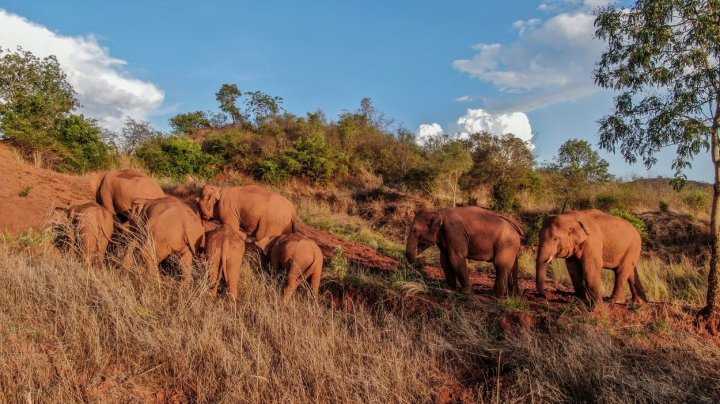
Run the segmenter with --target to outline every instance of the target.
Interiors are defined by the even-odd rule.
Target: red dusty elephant
[[[471,293],[471,288],[466,259],[481,261],[492,262],[497,274],[493,290],[494,295],[499,298],[504,297],[510,284],[510,294],[519,295],[519,287],[517,279],[518,265],[518,256],[523,232],[517,223],[497,213],[478,207],[460,207],[437,210],[423,210],[416,214],[408,235],[406,247],[406,257],[409,262],[414,262],[418,254],[436,244],[440,250],[441,265],[446,277],[447,286],[454,290],[459,280],[462,293]]]
[[[206,238],[205,254],[209,261],[209,270],[208,277],[212,285],[210,294],[216,297],[221,278],[225,280],[228,286],[228,292],[232,300],[236,301],[238,294],[238,282],[245,250],[245,242],[246,236],[244,233],[233,230],[229,226],[223,225],[214,230],[207,233]]]
[[[87,264],[101,264],[106,252],[115,228],[115,220],[111,212],[93,202],[77,205],[66,208],[55,208],[59,211],[65,214],[68,218],[70,227],[67,232],[69,246],[71,250],[82,257]]]
[[[641,236],[632,224],[623,219],[594,209],[570,212],[546,218],[539,235],[539,244],[536,260],[536,271],[537,291],[539,295],[545,296],[544,284],[546,275],[547,266],[554,258],[564,258],[577,296],[583,300],[589,297],[591,302],[597,305],[602,304],[602,293],[601,272],[603,268],[613,269],[616,273],[614,286],[610,301],[617,303],[624,303],[626,299],[625,283],[629,285],[633,301],[638,303],[647,300],[637,270],[637,265],[641,252]]]
[[[287,282],[282,295],[283,301],[288,301],[302,281],[306,279],[310,282],[313,295],[317,297],[320,287],[323,265],[323,255],[315,241],[299,234],[286,234],[281,236],[264,238],[256,243],[270,259],[270,267],[274,272],[284,271],[287,276]]]
[[[203,225],[198,215],[192,208],[176,198],[168,196],[156,199],[137,199],[132,203],[131,216],[131,229],[140,243],[134,245],[128,249],[124,262],[128,266],[134,256],[141,255],[150,273],[157,273],[158,269],[157,265],[171,255],[178,256],[183,275],[184,283],[190,283],[192,273],[192,262],[193,256],[199,253],[205,246],[205,234]],[[151,246],[150,251],[143,251],[143,247]],[[154,258],[151,254],[154,247]]]
[[[293,204],[281,195],[276,192],[254,185],[220,188],[222,187],[208,186],[203,187],[201,196],[198,201],[203,220],[215,219],[237,231],[241,231],[258,240],[268,237],[295,232],[297,213]]]
[[[131,207],[133,201],[138,198],[149,199],[154,199],[166,197],[160,186],[151,178],[137,171],[129,169],[115,170],[99,173],[93,180],[93,185],[97,185],[95,193],[97,203],[104,207],[113,214],[118,216],[123,222],[127,220],[127,214]]]

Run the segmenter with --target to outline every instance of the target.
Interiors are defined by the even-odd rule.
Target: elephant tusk
[[[554,256],[552,255],[551,254],[550,258],[545,262],[549,264],[553,260]]]

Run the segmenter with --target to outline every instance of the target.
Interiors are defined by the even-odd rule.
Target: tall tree
[[[229,115],[233,121],[234,124],[240,124],[245,122],[245,118],[237,106],[237,100],[242,96],[242,92],[239,89],[236,84],[226,84],[228,83],[222,85],[220,89],[216,94],[216,100],[219,102],[221,110]]]
[[[129,155],[135,153],[140,147],[144,143],[150,140],[158,138],[162,136],[161,132],[153,128],[149,121],[137,121],[130,117],[127,117],[121,132],[120,147],[123,152]]]
[[[589,142],[585,140],[571,139],[561,145],[557,156],[555,160],[549,167],[558,173],[561,179],[558,191],[562,198],[562,207],[561,212],[564,212],[569,201],[573,198],[577,196],[577,190],[585,189],[587,184],[605,183],[611,180],[612,176],[608,171],[609,165],[607,161],[601,158],[599,154],[594,150]]]
[[[607,47],[596,66],[595,79],[597,85],[620,92],[614,99],[614,111],[599,121],[600,145],[610,151],[619,150],[628,162],[635,162],[639,157],[648,168],[657,162],[656,154],[665,147],[674,146],[676,151],[672,166],[676,173],[675,185],[681,185],[686,178],[684,171],[697,154],[710,150],[715,176],[711,218],[712,247],[706,306],[699,313],[713,328],[717,327],[718,311],[720,304],[718,268],[720,260],[720,110],[720,4],[717,0],[639,0],[630,8],[605,7],[599,10],[595,22],[596,36],[605,41]]]
[[[249,97],[245,103],[247,107],[246,110],[252,117],[256,125],[259,126],[267,120],[279,114],[282,110],[282,98],[277,96],[271,96],[260,91],[251,91],[246,93]]]

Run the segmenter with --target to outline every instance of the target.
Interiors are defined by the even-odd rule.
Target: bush
[[[647,240],[649,236],[645,222],[639,217],[626,210],[617,208],[610,211],[611,214],[618,217],[624,219],[629,222],[637,229],[640,234],[643,241]]]
[[[669,204],[664,200],[660,200],[659,203],[659,209],[660,211],[665,213],[669,212]]]
[[[201,147],[191,139],[185,136],[171,136],[167,137],[158,137],[141,144],[135,154],[145,165],[153,173],[177,179],[189,174],[206,177],[214,173],[218,158],[202,151]]]
[[[504,212],[514,211],[519,210],[520,206],[517,197],[517,191],[513,185],[501,181],[500,183],[494,184],[491,189],[491,196],[493,203],[493,210]]]
[[[621,208],[622,205],[617,195],[609,193],[604,194],[600,194],[596,196],[596,207],[604,211],[609,211],[613,209]]]
[[[683,197],[683,201],[687,204],[689,210],[694,214],[696,214],[704,210],[709,206],[710,198],[709,193],[699,190],[694,190],[689,192]]]
[[[328,183],[335,175],[347,173],[349,160],[347,155],[332,148],[321,135],[315,135],[298,143],[293,147],[287,148],[279,155],[272,156],[257,163],[256,176],[260,179],[270,182],[284,182],[291,176],[305,178],[315,183]]]
[[[102,140],[101,130],[95,121],[87,119],[81,115],[70,115],[59,120],[58,125],[55,148],[62,160],[60,166],[63,170],[75,172],[84,172],[107,167],[110,159],[107,146]]]

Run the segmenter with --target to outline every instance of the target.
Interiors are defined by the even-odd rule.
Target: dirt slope
[[[29,229],[36,229],[46,225],[53,212],[54,207],[66,207],[73,204],[91,201],[91,192],[89,182],[86,178],[67,175],[35,167],[25,162],[8,146],[0,142],[0,233],[17,234]]]

